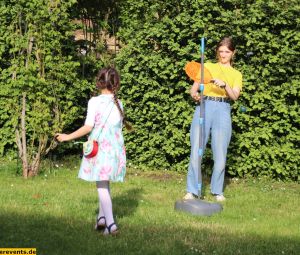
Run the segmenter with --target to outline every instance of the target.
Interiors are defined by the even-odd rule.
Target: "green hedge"
[[[116,60],[122,75],[122,97],[125,102],[127,114],[135,126],[135,132],[126,135],[128,157],[135,165],[160,169],[170,169],[186,171],[189,158],[189,129],[194,106],[188,92],[191,85],[183,70],[185,63],[191,60],[200,60],[199,45],[201,36],[207,37],[206,60],[215,61],[215,45],[222,36],[231,35],[237,43],[238,49],[234,66],[243,73],[244,84],[242,96],[232,107],[233,125],[233,135],[228,157],[227,168],[229,174],[236,176],[250,175],[255,176],[265,175],[275,178],[299,180],[299,115],[299,54],[300,50],[299,37],[299,4],[297,0],[259,1],[214,0],[210,1],[149,1],[129,0],[122,3],[120,16],[121,22],[119,35],[124,45]],[[208,150],[204,162],[204,170],[209,173],[211,165],[211,152]],[[244,113],[239,110],[242,105],[248,110]]]

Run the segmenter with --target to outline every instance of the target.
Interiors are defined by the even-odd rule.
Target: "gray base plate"
[[[191,199],[189,200],[182,200],[176,201],[175,206],[175,210],[178,210],[187,212],[196,215],[211,216],[212,214],[220,212],[223,208],[221,204],[208,202],[198,199]]]

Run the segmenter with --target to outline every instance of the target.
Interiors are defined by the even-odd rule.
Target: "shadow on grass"
[[[121,218],[133,215],[137,208],[143,192],[143,189],[139,188],[134,188],[125,192],[121,195],[119,195],[113,198],[113,206],[114,214],[115,214],[117,218]]]
[[[195,222],[199,221],[199,218],[178,214],[179,217],[190,217],[190,224],[183,228],[178,225],[161,224],[155,223],[149,224],[141,219],[140,223],[132,225],[121,224],[120,235],[116,237],[103,237],[101,234],[94,231],[90,222],[84,220],[80,221],[69,217],[57,217],[47,216],[37,213],[25,216],[16,212],[3,214],[3,211],[0,215],[0,247],[20,247],[37,248],[37,255],[58,255],[117,254],[204,254],[224,254],[228,255],[243,254],[247,255],[260,254],[280,255],[285,254],[299,254],[300,248],[299,239],[277,236],[267,238],[263,238],[257,234],[252,234],[248,233],[241,235],[227,233],[225,228],[213,229],[195,227]],[[118,210],[123,209],[122,205]]]

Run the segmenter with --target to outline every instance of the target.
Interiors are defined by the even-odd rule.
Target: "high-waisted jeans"
[[[230,141],[232,132],[231,113],[231,107],[229,103],[223,102],[218,102],[209,100],[205,100],[204,103],[204,148],[205,148],[211,133],[211,147],[213,155],[214,165],[211,180],[211,194],[223,194],[225,170],[227,151]],[[199,159],[200,119],[200,106],[198,105],[195,110],[190,132],[191,151],[187,179],[187,191],[196,195],[201,195],[201,188],[199,193],[198,190],[198,183]],[[200,182],[200,188],[203,185]]]

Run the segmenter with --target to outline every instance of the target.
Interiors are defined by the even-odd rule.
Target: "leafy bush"
[[[0,7],[1,17],[2,26],[0,32],[2,44],[0,55],[1,76],[0,81],[1,86],[0,93],[3,99],[0,103],[0,113],[1,137],[0,152],[2,154],[6,147],[13,148],[13,144],[17,141],[19,156],[22,160],[23,172],[24,177],[37,174],[41,158],[55,147],[54,134],[70,127],[81,116],[84,111],[81,107],[81,100],[86,99],[86,95],[90,90],[90,85],[87,81],[79,79],[78,71],[80,64],[75,58],[76,54],[75,47],[68,47],[67,43],[73,31],[73,26],[70,19],[69,8],[74,4],[73,0],[66,1],[60,4],[50,1],[46,2],[38,0],[28,2],[23,0],[15,3],[10,1],[4,1]]]

